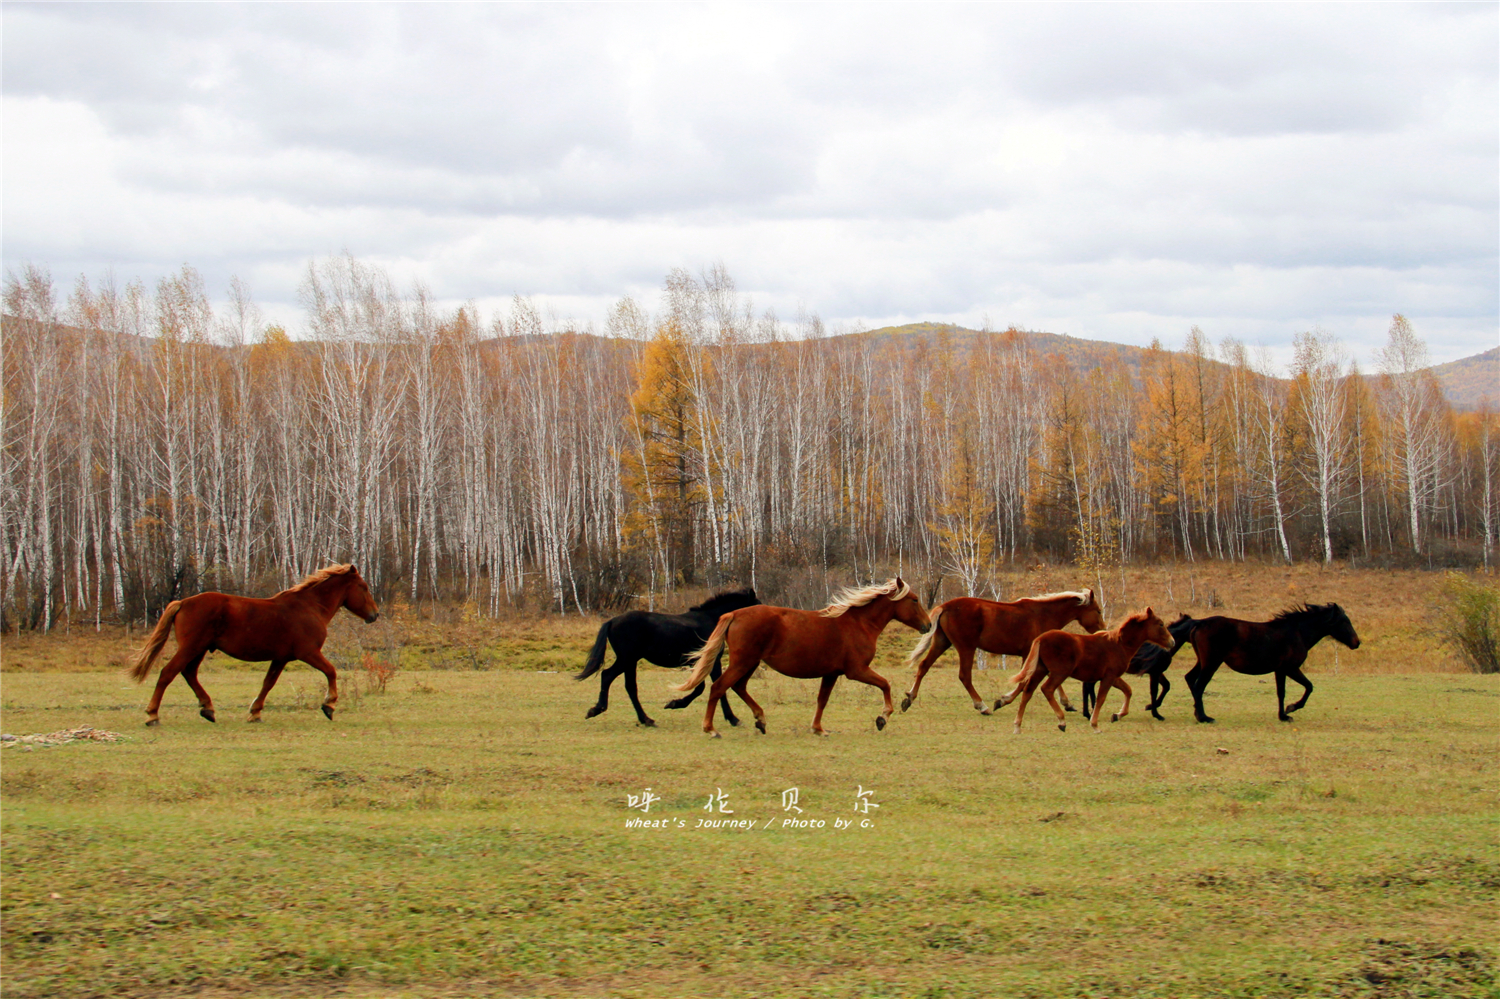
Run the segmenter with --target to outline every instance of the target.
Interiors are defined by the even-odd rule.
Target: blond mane
[[[910,586],[897,578],[882,584],[876,584],[864,587],[854,587],[846,588],[839,592],[832,603],[819,612],[823,617],[838,617],[851,609],[867,605],[878,597],[887,596],[893,601],[901,600],[910,593]]]
[[[1093,601],[1093,592],[1090,587],[1080,591],[1060,591],[1028,598],[1037,601],[1060,600],[1066,598],[1074,599],[1079,606],[1086,606]]]
[[[355,568],[353,564],[335,564],[314,572],[308,575],[298,583],[282,592],[298,592],[306,590],[323,582],[334,576],[351,572]]]

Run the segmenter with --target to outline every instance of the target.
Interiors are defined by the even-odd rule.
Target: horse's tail
[[[1020,670],[1011,677],[1011,683],[1016,686],[1023,687],[1027,685],[1035,674],[1040,664],[1040,645],[1039,641],[1034,640]]]
[[[685,692],[695,689],[709,673],[713,664],[726,643],[728,629],[733,619],[733,613],[722,616],[705,644],[695,652],[689,653],[686,658],[693,658],[693,671],[687,680],[672,689]]]
[[[573,678],[580,681],[585,679],[596,673],[601,667],[605,657],[610,628],[613,619],[603,623],[600,628],[595,642],[583,669]]]
[[[920,663],[930,651],[939,634],[941,617],[947,607],[941,606],[936,609],[931,618],[931,627],[920,639],[916,646],[908,655],[906,661],[907,666],[913,667]]]
[[[144,681],[149,674],[152,666],[165,644],[171,632],[172,623],[182,605],[182,601],[172,601],[167,606],[157,624],[133,662],[126,670],[126,675],[138,682]]]

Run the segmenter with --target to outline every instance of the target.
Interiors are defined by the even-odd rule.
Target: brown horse
[[[1084,636],[1055,629],[1040,635],[1033,643],[1021,670],[1012,678],[1017,686],[995,703],[996,709],[1008,703],[1023,691],[1013,730],[1019,733],[1026,705],[1038,684],[1057,715],[1059,731],[1066,731],[1065,713],[1055,696],[1056,689],[1068,678],[1097,682],[1099,686],[1090,723],[1096,733],[1103,704],[1111,687],[1119,687],[1125,698],[1125,705],[1111,719],[1117,721],[1128,713],[1132,689],[1121,679],[1136,652],[1148,641],[1170,650],[1175,642],[1164,623],[1149,606],[1145,611],[1128,617],[1116,629]]]
[[[959,679],[969,694],[976,710],[987,716],[992,711],[975,689],[972,682],[972,668],[976,647],[992,654],[1025,656],[1036,638],[1044,632],[1061,628],[1074,620],[1090,632],[1098,632],[1106,626],[1093,589],[1079,591],[1062,592],[1010,602],[995,602],[972,597],[955,598],[938,605],[932,612],[933,628],[908,656],[908,665],[919,663],[913,684],[901,703],[905,712],[916,699],[923,679],[935,661],[952,645],[959,652]]]
[[[260,693],[250,708],[249,722],[259,722],[265,700],[288,661],[301,660],[326,675],[329,692],[321,708],[330,721],[338,699],[336,670],[320,651],[326,638],[328,623],[341,607],[370,623],[380,615],[372,593],[354,565],[332,565],[308,576],[298,584],[267,599],[250,598],[207,591],[169,604],[127,674],[138,682],[144,681],[170,635],[174,630],[178,649],[162,670],[149,705],[147,726],[159,725],[159,710],[165,690],[180,672],[199,699],[201,716],[212,722],[217,721],[211,699],[196,677],[203,656],[216,650],[243,661],[271,661]]]
[[[812,731],[824,736],[821,720],[827,701],[840,675],[879,688],[885,697],[885,710],[875,721],[880,730],[894,712],[889,683],[870,668],[879,635],[893,618],[921,632],[932,626],[927,614],[908,585],[898,577],[884,584],[844,590],[828,608],[815,612],[760,605],[743,608],[722,616],[706,644],[697,652],[691,677],[675,690],[688,691],[703,681],[727,643],[730,663],[710,689],[703,730],[710,736],[719,737],[713,726],[715,706],[731,687],[752,710],[759,732],[766,733],[763,708],[748,694],[747,681],[762,661],[787,677],[822,679]]]

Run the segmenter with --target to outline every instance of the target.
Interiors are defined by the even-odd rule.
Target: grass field
[[[1421,603],[1409,578],[1382,586],[1355,573],[1342,592],[1372,588],[1388,603],[1344,601],[1366,644],[1359,652],[1319,650],[1310,675],[1318,688],[1295,724],[1277,723],[1273,684],[1221,671],[1207,699],[1218,725],[1195,725],[1180,683],[1156,723],[1141,709],[1096,735],[1079,722],[1061,734],[1035,706],[1020,737],[1010,734],[1011,711],[977,717],[943,661],[915,707],[877,734],[873,690],[840,683],[825,719],[836,734],[822,741],[808,733],[816,685],[760,675],[751,685],[768,709],[769,736],[741,727],[712,742],[698,732],[701,710],[662,711],[668,672],[644,670],[642,692],[659,728],[639,729],[618,688],[607,715],[583,719],[598,687],[569,679],[581,660],[596,622],[434,620],[399,614],[389,630],[342,622],[329,647],[347,665],[366,650],[399,658],[402,669],[381,694],[353,670],[335,723],[316,712],[322,688],[304,666],[287,672],[258,727],[240,722],[260,672],[211,661],[203,675],[220,708],[217,726],[200,720],[185,686],[169,691],[160,730],[139,728],[147,692],[107,668],[128,642],[123,636],[6,640],[2,727],[18,735],[88,724],[126,733],[129,742],[3,750],[3,982],[5,996],[165,995],[972,996],[1498,996],[1496,747],[1500,678],[1457,673],[1400,609]],[[909,675],[895,664],[916,636],[898,627],[883,641],[879,667],[900,687]],[[810,829],[784,827],[783,792],[795,786]],[[1193,582],[1231,605],[1231,581]],[[754,821],[754,829],[695,828],[700,820]],[[626,804],[649,788],[657,798],[645,813]],[[629,819],[669,820],[666,828],[626,828]],[[985,672],[980,691],[997,692],[1001,673]],[[703,809],[721,791],[732,814]],[[856,812],[860,789],[877,808]]]

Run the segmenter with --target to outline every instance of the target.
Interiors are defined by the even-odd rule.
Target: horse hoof
[[[886,726],[886,717],[882,715],[876,717],[876,724],[877,730],[883,730]]]
[[[989,707],[981,704],[976,706],[978,712],[983,716],[990,716],[993,710]]]
[[[1021,728],[1019,724],[1015,724],[1013,727],[1013,734],[1018,736],[1021,732]]]
[[[216,723],[215,713],[209,709],[200,709],[200,716],[204,718],[212,723]]]
[[[1067,727],[1065,723],[1060,722],[1058,725],[1058,731],[1065,732]]]
[[[711,738],[717,739],[722,737],[717,731],[710,730],[706,734]]]
[[[998,710],[1003,707],[1005,703],[1003,697],[995,701],[993,705],[993,710]]]
[[[322,705],[321,709],[327,719],[331,721],[334,715],[334,709],[328,705]]]
[[[247,723],[261,723],[262,719],[259,715],[255,715],[247,718]]]
[[[648,718],[638,721],[638,727],[648,727],[653,728],[657,726],[653,719]]]
[[[762,734],[766,734],[767,731],[766,726],[763,720],[757,720],[755,724],[756,729]]]
[[[732,727],[739,727],[741,724],[740,718],[732,717],[725,719]]]
[[[152,718],[145,722],[145,727],[159,727],[160,722],[159,718]]]
[[[604,709],[595,706],[590,708],[586,713],[586,718],[592,718],[602,713]]]
[[[664,706],[665,709],[679,709],[685,706],[681,699],[676,699],[666,703]]]
[[[901,705],[901,710],[903,713],[907,711],[913,702],[913,698],[909,693],[903,697]]]
[[[1117,712],[1111,716],[1112,723],[1120,721],[1120,716]]]
[[[1065,705],[1065,711],[1070,712],[1074,712],[1077,710],[1070,704]]]
[[[1294,720],[1290,715],[1280,715],[1279,720],[1283,722],[1290,722]]]

